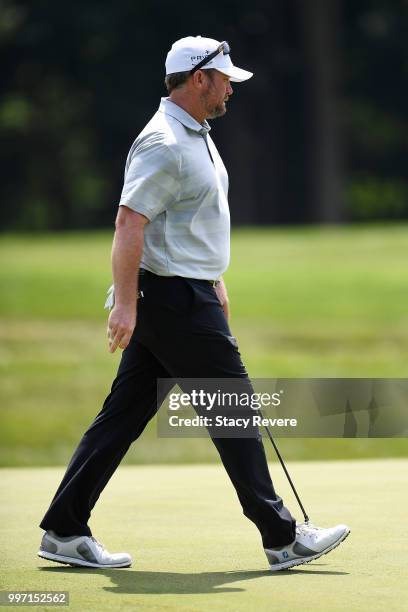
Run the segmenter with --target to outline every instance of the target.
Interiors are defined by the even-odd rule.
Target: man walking
[[[228,324],[228,297],[222,275],[228,266],[230,222],[227,197],[228,175],[210,135],[207,120],[224,115],[232,91],[231,83],[248,80],[253,74],[232,64],[228,43],[197,36],[184,38],[173,44],[166,61],[166,81],[169,97],[162,99],[159,109],[132,145],[126,164],[125,180],[118,211],[112,253],[114,291],[108,325],[109,350],[124,349],[117,375],[102,409],[84,435],[69,464],[65,475],[40,525],[45,531],[38,554],[44,559],[88,567],[128,567],[133,561],[128,553],[110,554],[92,535],[88,522],[96,501],[133,441],[137,439],[160,406],[157,396],[157,378],[234,378],[250,385],[249,379]],[[344,524],[326,530],[305,524],[298,525],[275,491],[269,473],[262,441],[260,435],[249,438],[213,438],[214,443],[235,489],[244,513],[258,528],[271,570],[283,569],[315,559],[336,547],[350,532]]]

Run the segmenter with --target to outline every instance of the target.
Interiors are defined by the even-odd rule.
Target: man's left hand
[[[215,291],[217,296],[223,308],[226,319],[229,320],[230,316],[229,306],[229,302],[227,293],[224,281],[221,279],[217,285],[216,284]]]

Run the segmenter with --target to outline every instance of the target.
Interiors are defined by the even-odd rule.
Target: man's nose
[[[229,84],[228,82],[227,91],[228,96],[232,95],[233,93],[233,89],[230,82]]]

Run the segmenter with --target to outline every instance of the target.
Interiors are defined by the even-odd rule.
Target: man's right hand
[[[128,346],[136,325],[136,306],[121,306],[115,304],[109,316],[107,332],[110,352],[114,353],[117,347],[124,349]]]

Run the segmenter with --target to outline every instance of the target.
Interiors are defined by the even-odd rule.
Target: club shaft
[[[305,510],[298,494],[287,469],[281,456],[277,446],[270,432],[269,427],[265,426],[266,431],[275,451],[278,458],[285,473],[290,485],[300,507],[304,517],[305,522],[307,523],[309,522],[309,518]],[[263,418],[262,414],[258,409],[259,414]]]

